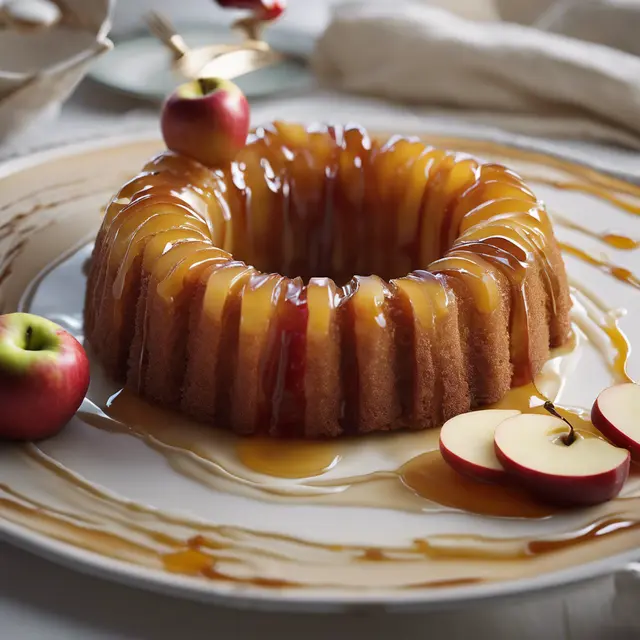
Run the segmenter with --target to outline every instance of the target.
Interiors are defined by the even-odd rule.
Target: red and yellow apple
[[[442,427],[440,434],[439,445],[441,454],[445,461],[455,470],[462,474],[477,480],[489,482],[502,482],[507,475],[495,454],[494,435],[497,426],[505,420],[520,414],[518,410],[483,410],[461,414],[450,419]]]
[[[209,167],[214,168],[223,166],[231,161],[246,142],[250,124],[250,112],[249,105],[242,91],[233,83],[225,79],[213,78],[203,78],[180,85],[166,101],[163,107],[161,118],[161,130],[167,147],[175,152],[188,156]]]
[[[566,423],[556,417],[537,414],[521,414],[501,422],[496,428],[494,438],[496,455],[501,465],[515,480],[545,501],[563,505],[591,505],[607,501],[617,496],[629,474],[630,454],[626,449],[618,448],[592,433],[575,431]]]
[[[592,408],[591,419],[595,427],[607,438],[613,443],[630,451],[632,459],[640,462],[640,385],[632,383],[626,383],[613,386],[603,391],[598,397]]]
[[[51,321],[31,314],[14,313],[0,316],[0,438],[14,440],[37,440],[54,435],[71,419],[84,399],[89,383],[89,361],[83,348],[73,336]]]

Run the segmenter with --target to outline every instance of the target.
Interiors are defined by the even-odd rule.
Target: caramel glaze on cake
[[[499,400],[511,387],[530,381],[548,357],[550,348],[563,344],[569,335],[569,296],[564,267],[545,209],[519,176],[505,167],[429,146],[418,140],[396,137],[379,143],[358,127],[313,127],[276,123],[257,130],[231,166],[215,172],[185,157],[167,151],[148,162],[141,174],[121,188],[109,205],[96,242],[88,283],[85,314],[86,339],[106,371],[146,398],[236,433],[315,438],[402,428],[421,429],[436,426],[456,414]]]

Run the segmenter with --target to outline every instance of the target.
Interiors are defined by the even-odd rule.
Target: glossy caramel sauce
[[[437,431],[394,437],[388,436],[376,444],[390,450],[407,439],[399,466],[380,467],[365,475],[353,477],[340,472],[340,459],[346,463],[360,455],[361,447],[358,440],[321,442],[277,441],[261,438],[237,438],[209,431],[205,426],[190,423],[180,416],[146,403],[126,389],[111,396],[104,407],[104,416],[82,413],[82,420],[103,429],[128,430],[165,455],[173,468],[193,479],[203,481],[202,475],[190,471],[184,460],[195,455],[211,464],[206,470],[208,474],[221,474],[247,486],[246,471],[287,479],[304,479],[303,485],[272,487],[268,490],[293,500],[298,496],[326,503],[358,504],[364,485],[379,486],[381,482],[391,485],[399,481],[403,487],[409,488],[417,500],[392,488],[387,495],[379,488],[375,505],[412,511],[437,510],[442,507],[496,517],[517,518],[542,518],[556,511],[539,503],[516,488],[480,485],[459,476],[445,464],[438,450]],[[563,383],[562,363],[580,348],[580,333],[577,326],[567,344],[556,351],[536,383],[513,389],[494,407],[544,413],[543,405],[548,397],[554,397]],[[558,409],[581,432],[597,434],[584,411],[558,405]],[[333,470],[339,472],[335,479],[314,479]],[[216,479],[204,481],[209,486],[216,486]],[[229,462],[236,459],[240,467]],[[538,388],[546,389],[543,396]]]
[[[312,477],[323,475],[337,467],[341,459],[348,461],[358,441],[322,442],[277,441],[261,438],[239,439],[235,444],[212,434],[206,427],[189,423],[178,415],[148,404],[126,389],[113,395],[104,406],[105,418],[83,414],[83,419],[101,428],[121,429],[123,425],[171,460],[180,452],[196,455],[216,464],[218,473],[222,467],[225,476],[240,481],[243,475],[242,467],[263,475],[285,478],[308,478],[304,484],[311,491],[307,494],[299,487],[289,497],[313,495],[316,500],[335,500],[332,489],[339,489],[342,502],[348,502],[363,484],[397,478],[415,494],[430,504],[495,516],[510,517],[541,517],[550,512],[547,506],[538,504],[519,491],[509,490],[503,496],[503,489],[487,485],[479,489],[478,500],[471,499],[467,480],[458,478],[443,462],[437,450],[437,437],[423,440],[420,445],[408,449],[405,462],[396,468],[389,468],[355,478],[342,475],[333,480],[314,481]],[[577,324],[568,343],[556,351],[535,384],[530,383],[513,389],[494,407],[544,413],[543,404],[547,399],[555,397],[563,383],[562,362],[579,349],[581,340],[589,339]],[[585,411],[559,405],[558,410],[569,419],[576,428],[586,432],[595,432]],[[398,500],[397,494],[391,494],[388,506],[412,510],[427,508],[425,503]],[[610,364],[613,376],[626,369],[628,350],[620,349]],[[618,329],[613,331],[598,315],[599,331],[608,338],[625,335]],[[221,445],[227,448],[227,460],[234,457],[242,466],[234,467],[225,462],[221,464]],[[185,465],[172,463],[172,467],[184,473]],[[202,480],[201,476],[188,472],[189,477]],[[377,502],[380,507],[386,499],[381,497]],[[213,440],[214,445],[207,448],[207,442]],[[621,347],[615,340],[611,346]]]
[[[620,315],[610,309],[584,285],[574,283],[572,287],[573,308],[572,313],[574,323],[585,333],[589,340],[600,352],[602,356],[607,362],[615,382],[635,382],[628,372],[631,349],[631,345],[628,337],[619,326]],[[603,345],[602,337],[604,333],[609,345]],[[613,352],[613,358],[609,353]]]
[[[61,504],[42,503],[7,486],[0,486],[0,514],[12,522],[106,556],[198,578],[276,589],[327,586],[364,589],[386,584],[399,588],[437,588],[471,585],[488,580],[512,579],[579,564],[591,558],[588,549],[597,543],[604,554],[637,547],[640,503],[633,492],[581,515],[583,522],[557,536],[490,538],[452,533],[423,537],[402,548],[312,543],[294,538],[206,524],[126,501],[101,489],[35,448],[25,447],[25,459],[31,468],[36,468]],[[410,441],[405,462],[358,477],[339,476],[357,450],[349,450],[350,443],[305,443],[306,449],[299,450],[297,441],[278,459],[272,459],[270,446],[261,438],[239,441],[192,424],[185,430],[183,417],[148,405],[124,390],[102,405],[103,411],[83,411],[80,419],[99,428],[132,434],[171,460],[173,469],[199,480],[212,473],[216,447],[238,465],[230,471],[221,465],[215,470],[234,485],[249,471],[289,482],[280,495],[290,502],[289,485],[305,485],[304,471],[316,493],[303,494],[307,503],[311,494],[318,504],[355,504],[421,511],[448,508],[495,517],[540,519],[553,518],[553,510],[502,488],[474,484],[464,489],[465,480],[452,475],[436,451],[437,439],[433,434],[393,434],[384,441],[381,450],[404,449],[402,441]],[[580,312],[592,322],[587,328],[579,314],[575,319],[573,340],[550,361],[569,359],[583,340],[603,345],[602,354],[616,379],[628,378],[629,342],[617,323],[617,317],[581,288],[575,294]],[[566,374],[553,364],[533,383],[512,390],[497,406],[538,411],[547,397],[554,399]],[[582,428],[593,431],[585,412],[568,406],[561,411]],[[201,475],[190,475],[183,462],[194,456],[208,464]],[[313,550],[308,559],[300,549]],[[338,493],[324,493],[334,487],[341,489]],[[371,565],[380,573],[367,573]],[[478,498],[469,505],[469,494]],[[211,447],[201,447],[206,438]],[[341,570],[331,570],[332,562]]]
[[[580,192],[594,196],[615,206],[616,208],[633,215],[640,215],[640,206],[626,199],[620,197],[604,186],[576,181],[552,179],[540,176],[534,176],[528,175],[526,178],[528,182],[547,185],[556,189]],[[630,193],[637,196],[639,190],[632,185],[626,184]]]
[[[421,497],[441,505],[468,512],[489,516],[517,518],[541,518],[554,514],[557,510],[533,500],[526,492],[515,487],[481,483],[467,478],[454,471],[444,460],[438,450],[418,456],[399,469],[400,479],[406,487]]]
[[[640,527],[640,522],[618,518],[608,518],[590,524],[581,531],[576,534],[565,539],[556,539],[532,541],[528,543],[528,553],[534,555],[553,552],[565,548],[569,547],[581,542],[591,542],[600,537],[623,531],[637,531]]]
[[[453,311],[455,287],[483,319],[496,312],[504,319],[504,295],[508,286],[513,293],[510,351],[515,386],[531,380],[533,356],[530,344],[528,286],[540,278],[550,308],[565,316],[566,293],[556,277],[557,249],[544,207],[516,173],[497,163],[481,163],[465,154],[439,149],[418,140],[396,136],[381,141],[357,126],[303,126],[278,122],[256,129],[233,164],[213,172],[184,157],[166,151],[147,163],[140,174],[121,188],[107,208],[96,244],[99,255],[89,275],[85,336],[95,355],[109,373],[142,396],[239,434],[295,438],[346,435],[438,422],[438,416],[447,413],[445,391],[412,363],[421,344],[434,342]],[[472,370],[469,404],[473,406],[488,394],[485,374]],[[247,269],[247,263],[256,268],[234,287],[220,275],[232,268]],[[337,344],[335,357],[326,359],[312,350],[327,345],[327,331]],[[184,318],[192,313],[200,318],[189,332]],[[444,294],[425,302],[422,297],[440,287]],[[207,362],[214,363],[211,373],[202,374]],[[415,330],[416,323],[425,325],[423,335]]]
[[[333,468],[339,462],[341,457],[338,448],[330,442],[296,441],[288,440],[284,442],[266,438],[248,438],[240,441],[237,446],[237,455],[242,464],[256,472],[272,476],[284,478],[306,478],[321,475]]]
[[[164,554],[162,558],[164,569],[169,572],[195,576],[202,575],[213,566],[214,561],[211,556],[198,550],[192,549],[185,549],[179,551],[171,552]]]
[[[626,546],[637,544],[638,499],[621,501],[618,511],[607,509],[593,520],[559,536],[495,539],[466,534],[438,535],[414,540],[405,547],[381,547],[326,544],[299,540],[294,537],[267,533],[256,533],[236,527],[218,526],[171,514],[126,500],[107,492],[66,468],[33,445],[16,448],[15,455],[25,457],[35,471],[47,479],[54,496],[70,498],[66,512],[0,486],[0,514],[12,522],[44,532],[51,537],[110,557],[197,578],[278,589],[320,586],[339,586],[343,589],[369,588],[388,583],[400,588],[438,587],[500,579],[559,568],[566,562],[578,562],[586,547],[596,541],[611,544],[616,537]],[[374,575],[365,569],[370,564],[381,565]],[[442,573],[443,567],[454,567],[453,571]],[[339,563],[340,571],[331,568],[333,562]],[[79,510],[83,515],[78,519],[73,510]],[[425,582],[425,572],[432,578]],[[543,561],[549,555],[551,563]]]
[[[636,276],[628,269],[624,267],[618,266],[595,256],[580,248],[565,242],[560,242],[560,247],[564,252],[577,258],[593,266],[595,266],[605,273],[612,276],[617,280],[640,290],[640,279]]]
[[[601,327],[608,337],[614,350],[614,357],[612,365],[617,380],[621,382],[637,382],[628,374],[628,363],[631,352],[631,345],[627,337],[620,328],[616,320],[603,324]]]
[[[552,215],[552,219],[555,225],[577,231],[582,234],[600,241],[616,249],[624,251],[632,251],[640,247],[640,241],[617,232],[609,231],[597,232],[582,224],[574,221],[554,211]]]
[[[640,241],[635,240],[627,236],[612,232],[606,232],[598,235],[599,239],[605,243],[617,249],[628,251],[637,249],[640,245]]]
[[[236,447],[236,455],[243,465],[259,473],[284,478],[303,478],[317,476],[327,472],[339,462],[341,456],[337,447],[330,442],[297,441],[293,440],[279,441],[266,438],[252,438],[238,439]],[[180,446],[180,438],[165,439],[179,420],[179,416],[142,400],[129,390],[124,389],[110,397],[104,409],[106,415],[113,420],[106,421],[98,416],[91,418],[83,415],[84,419],[96,421],[102,420],[101,427],[119,430],[118,423],[146,438],[150,437],[174,446]],[[205,439],[209,434],[206,428],[194,424],[193,430],[203,430]]]

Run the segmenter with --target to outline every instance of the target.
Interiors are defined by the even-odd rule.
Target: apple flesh
[[[89,363],[85,351],[77,340],[62,328],[49,320],[31,314],[16,313],[0,316],[0,438],[12,440],[37,440],[54,435],[71,419],[82,402],[89,385]]]
[[[595,427],[614,444],[629,449],[633,461],[640,461],[640,386],[633,383],[626,383],[613,386],[601,392],[593,406],[591,414],[591,419]]]
[[[613,446],[608,442],[590,433],[575,431],[575,439],[570,445],[564,444],[571,431],[568,425],[556,417],[536,414],[522,414],[504,421],[496,427],[494,439],[496,456],[506,471],[534,494],[545,501],[568,506],[597,504],[614,498],[620,491],[629,473],[630,455],[627,450]]]
[[[246,143],[250,122],[250,108],[245,96],[235,84],[227,80],[214,78],[203,78],[180,85],[164,104],[161,117],[161,126],[163,137],[168,148],[180,154],[186,155],[211,168],[223,167],[229,163]]]
[[[446,422],[441,429],[439,444],[441,454],[445,461],[455,470],[462,474],[477,480],[489,482],[502,482],[507,475],[496,456],[494,444],[494,434],[497,426],[505,420],[520,414],[517,410],[496,410],[476,411],[458,415]]]

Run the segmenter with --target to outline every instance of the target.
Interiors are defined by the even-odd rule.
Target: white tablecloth
[[[198,604],[139,591],[69,571],[4,543],[0,543],[0,640],[58,639],[63,640],[213,638],[224,640],[247,638],[290,640],[390,638],[404,639],[422,638],[496,638],[586,640],[605,638],[623,640],[640,637],[640,609],[637,605],[640,583],[630,573],[553,593],[519,600],[484,604],[479,608],[433,614],[390,615],[381,612],[341,615],[315,615],[238,612],[215,606]],[[155,109],[85,82],[54,123],[46,124],[15,141],[11,146],[0,147],[0,159],[76,140],[104,137],[122,132],[158,129]],[[452,113],[425,111],[316,91],[291,99],[262,102],[253,106],[254,120],[265,121],[274,118],[309,120],[358,120],[370,127],[401,130],[420,129],[472,135],[495,135],[495,131],[470,127]],[[640,154],[610,148],[596,147],[579,142],[535,141],[522,138],[521,142],[579,159],[588,158],[605,168],[640,180]],[[305,10],[310,0],[292,0],[292,16],[307,28],[303,20],[313,18],[316,30],[326,17],[326,1],[314,0],[312,11]],[[116,24],[120,29],[131,25],[126,12],[140,12],[140,3],[123,3]],[[204,5],[202,0],[192,0],[191,14]],[[168,0],[151,3],[168,5]]]

